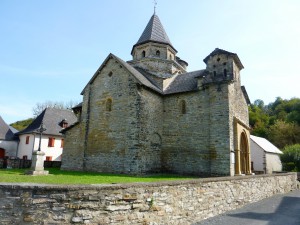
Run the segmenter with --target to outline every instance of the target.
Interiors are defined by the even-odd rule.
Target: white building
[[[267,139],[251,135],[250,138],[251,160],[253,164],[253,171],[257,173],[263,173],[270,174],[274,172],[277,172],[282,171],[282,164],[280,158],[280,154],[284,154],[279,149],[270,142]]]
[[[18,132],[17,130],[11,127],[5,123],[5,122],[0,115],[0,158],[11,157],[16,157],[16,154],[18,146],[18,139],[16,135],[15,137],[15,133]]]
[[[73,112],[69,110],[58,109],[52,108],[47,108],[25,129],[18,133],[20,140],[17,153],[17,157],[25,159],[31,159],[33,151],[38,150],[39,147],[40,135],[36,129],[40,128],[42,123],[46,129],[43,133],[41,143],[41,149],[45,154],[45,161],[61,161],[64,143],[63,135],[59,132],[70,124],[70,125],[76,122],[77,118]]]

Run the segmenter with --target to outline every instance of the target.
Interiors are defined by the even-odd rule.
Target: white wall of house
[[[250,143],[251,153],[251,160],[253,163],[253,170],[254,172],[257,171],[261,172],[265,171],[265,164],[264,166],[265,158],[265,153],[263,149],[257,144],[256,144],[252,139]]]
[[[4,149],[5,151],[5,156],[12,157],[16,157],[16,154],[18,146],[18,141],[12,141],[0,140],[0,148]]]
[[[266,156],[266,173],[271,174],[273,172],[283,171],[282,170],[282,164],[280,158],[281,157],[277,154],[271,153],[267,153],[265,154]]]
[[[23,135],[19,135],[20,142],[19,143],[17,157],[22,159],[25,156],[27,156],[27,159],[31,159],[33,150],[34,143],[36,142],[35,138],[36,139],[34,134],[21,134]],[[29,136],[29,141],[27,145],[26,143],[26,137]]]
[[[45,157],[52,157],[52,160],[50,161],[61,161],[61,157],[63,150],[63,149],[61,146],[61,142],[63,138],[60,136],[43,135],[41,146],[41,149],[44,153],[45,151]],[[50,147],[48,146],[49,138],[55,138],[54,145],[54,147]],[[37,140],[35,147],[37,151],[38,148],[38,141]]]
[[[61,161],[61,157],[63,149],[61,146],[61,142],[63,138],[60,136],[43,135],[42,137],[41,146],[41,151],[45,152],[45,159],[46,161],[46,157],[51,157],[52,162],[53,161]],[[32,152],[39,149],[39,136],[37,133],[36,135],[32,134],[23,134],[19,136],[20,140],[18,151],[18,157],[22,159],[24,155],[27,155],[27,158],[30,159],[32,158]],[[49,140],[49,138],[55,138],[54,145],[54,147],[50,147],[48,146]],[[29,136],[29,142],[30,143],[26,144],[26,137]]]

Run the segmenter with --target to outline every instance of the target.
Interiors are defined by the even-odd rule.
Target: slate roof
[[[208,59],[213,56],[219,54],[223,54],[233,56],[233,57],[240,69],[243,69],[244,67],[241,62],[237,54],[235,53],[230,52],[222,49],[217,48],[207,56],[203,61],[206,63],[207,63]]]
[[[99,74],[99,70],[100,72],[106,64],[109,59],[113,58],[117,61],[129,72],[139,81],[139,83],[157,92],[162,94],[162,92],[157,86],[152,83],[142,74],[136,69],[118,57],[111,53],[110,53],[99,68],[95,73],[84,89],[81,93],[82,94],[83,94],[85,89],[86,89],[87,85],[93,83],[93,82]]]
[[[1,116],[0,117],[0,140],[8,140],[6,141],[14,140],[14,134],[16,130],[17,132],[17,130],[13,128],[6,124],[4,120],[3,120]]]
[[[183,74],[177,75],[173,77],[166,80],[166,82],[170,81],[169,85],[167,85],[164,89],[164,94],[171,94],[185,92],[194,91],[198,90],[197,85],[198,83],[197,78],[203,76],[205,70],[199,70],[197,71],[190,72]]]
[[[150,41],[160,43],[167,44],[169,45],[177,52],[176,50],[171,43],[171,42],[158,16],[154,14],[150,19],[147,25],[142,34],[137,42],[133,47],[133,50],[135,46],[143,44]]]
[[[20,134],[35,133],[37,132],[36,130],[40,127],[42,122],[46,130],[43,134],[53,135],[57,135],[61,136],[62,134],[59,132],[63,129],[62,128],[59,124],[64,118],[68,123],[70,125],[74,124],[77,120],[77,118],[73,112],[69,110],[61,109],[50,108],[46,108],[28,127],[21,131],[16,134]]]
[[[263,149],[265,152],[279,154],[283,154],[283,152],[279,150],[279,149],[266,139],[264,138],[259,137],[252,135],[250,135],[250,139]]]

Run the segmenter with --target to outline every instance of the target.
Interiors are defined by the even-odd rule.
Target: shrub
[[[288,171],[300,171],[300,144],[296,144],[294,145],[286,146],[283,150],[283,154],[281,155],[281,159],[283,166],[283,170]]]

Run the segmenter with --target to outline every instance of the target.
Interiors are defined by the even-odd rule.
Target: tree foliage
[[[300,142],[300,98],[293,98],[289,100],[285,100],[279,97],[277,97],[275,101],[267,105],[266,106],[262,100],[255,100],[254,103],[249,106],[249,122],[252,129],[251,133],[254,135],[266,138],[268,139],[278,147],[282,149],[283,148],[288,145],[292,145]]]
[[[294,145],[286,146],[283,150],[283,154],[281,155],[281,159],[283,166],[283,170],[286,171],[300,171],[300,144],[296,144]]]
[[[33,118],[29,118],[29,119],[18,121],[11,124],[9,125],[11,126],[18,130],[19,131],[23,131],[21,130],[25,129],[31,122],[32,124]]]

